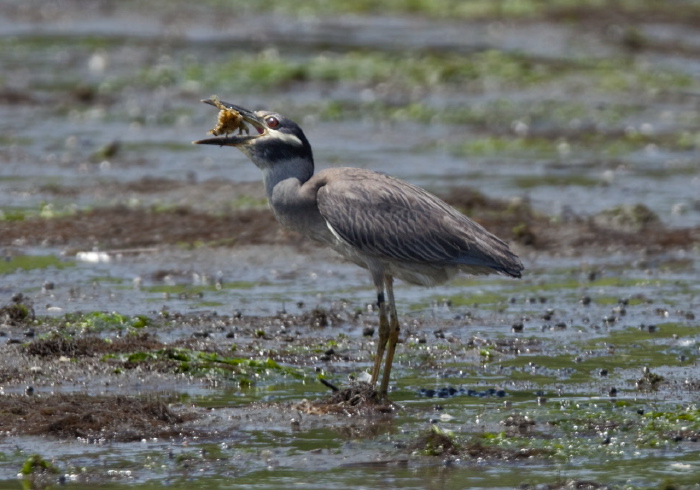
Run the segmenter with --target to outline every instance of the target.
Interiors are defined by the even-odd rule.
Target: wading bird
[[[333,168],[314,173],[314,162],[311,147],[300,126],[276,112],[254,111],[214,99],[201,101],[220,108],[219,124],[212,133],[226,136],[200,140],[193,143],[237,147],[261,170],[270,206],[278,221],[285,227],[327,245],[347,259],[369,271],[376,289],[379,312],[379,337],[371,380],[372,385],[376,385],[384,356],[386,356],[379,394],[386,396],[400,327],[396,310],[393,288],[394,277],[411,284],[432,286],[445,282],[460,271],[477,275],[496,273],[519,278],[524,266],[504,242],[438,198],[421,188],[381,173],[358,168]],[[233,127],[225,128],[226,120],[236,121]],[[240,121],[251,125],[256,131],[248,135],[248,127]],[[237,134],[227,136],[234,128],[239,130]]]

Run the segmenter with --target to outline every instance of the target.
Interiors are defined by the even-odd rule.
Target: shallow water
[[[200,418],[191,424],[207,435],[125,443],[0,434],[0,485],[15,485],[21,464],[34,452],[55,463],[71,487],[270,488],[503,488],[587,479],[618,487],[656,487],[666,480],[685,487],[697,484],[699,299],[697,243],[652,255],[622,248],[553,254],[518,246],[528,272],[522,280],[460,278],[432,290],[398,284],[396,292],[405,338],[397,356],[392,399],[404,408],[391,417],[371,419],[300,415],[291,404],[328,393],[315,379],[319,372],[338,385],[368,367],[374,344],[362,336],[362,327],[377,321],[369,275],[326,251],[301,251],[285,245],[225,246],[164,243],[159,247],[102,252],[97,236],[92,242],[62,246],[4,242],[6,262],[0,282],[5,304],[18,292],[31,299],[37,316],[98,311],[157,316],[165,312],[273,318],[257,327],[275,337],[282,329],[274,318],[278,313],[298,314],[314,308],[340,311],[343,321],[322,329],[294,326],[314,348],[298,347],[302,377],[262,374],[249,386],[229,377],[151,377],[138,373],[86,375],[78,382],[62,383],[47,373],[30,380],[39,397],[55,392],[179,394],[182,407],[197,407]],[[525,200],[555,221],[593,215],[617,206],[643,203],[672,228],[700,226],[698,154],[700,143],[700,67],[695,31],[681,24],[640,23],[646,48],[630,52],[618,40],[619,24],[602,19],[595,26],[546,20],[473,22],[385,16],[295,17],[246,13],[227,18],[213,4],[179,13],[175,5],[146,10],[129,2],[85,8],[68,1],[31,12],[13,0],[0,6],[0,166],[0,208],[5,219],[44,218],[105,206],[196,208],[215,213],[265,205],[260,186],[237,186],[260,179],[258,170],[233,149],[191,147],[214,124],[213,110],[197,101],[216,92],[223,100],[290,113],[302,124],[314,148],[317,167],[356,166],[385,172],[442,194],[467,187],[502,200]],[[431,52],[464,56],[464,66],[487,48],[526,59],[523,67],[509,59],[479,60],[482,73],[472,82],[401,80],[376,75],[392,55],[431,64]],[[463,441],[487,441],[498,448],[541,447],[553,452],[544,458],[510,459],[425,456],[409,445],[433,424],[453,432]],[[243,331],[234,341],[212,326],[207,343],[261,349],[288,348],[280,341],[265,343]],[[530,442],[505,435],[503,420],[513,412],[537,421]],[[166,329],[144,328],[164,342],[187,339],[204,326],[183,322]],[[505,389],[505,396],[426,397],[420,389]],[[293,63],[316,68],[290,82],[274,83],[274,68]],[[635,384],[645,366],[668,381],[657,391],[640,391]],[[258,64],[257,79],[242,81],[223,69],[233,56],[242,72]],[[28,381],[5,379],[0,394],[22,394]],[[2,326],[5,337],[27,341],[22,327]],[[352,359],[319,359],[331,344]],[[640,409],[670,414],[640,423]],[[37,360],[23,356],[15,362],[22,370]],[[122,335],[108,328],[98,333],[108,339]],[[56,476],[35,485],[53,484]],[[524,332],[511,330],[520,321]],[[342,66],[324,64],[328,57]]]

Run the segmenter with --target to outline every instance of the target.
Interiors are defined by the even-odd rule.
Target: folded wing
[[[317,200],[319,211],[336,234],[359,251],[382,259],[440,265],[454,265],[474,273],[500,273],[519,278],[523,267],[521,263],[504,242],[441,200],[420,188],[386,175],[361,169],[345,169],[335,177],[327,180],[317,193]]]

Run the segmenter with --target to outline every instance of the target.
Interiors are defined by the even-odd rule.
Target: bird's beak
[[[254,112],[239,106],[226,102],[217,100],[218,104],[214,101],[210,99],[203,99],[201,102],[220,108],[221,106],[238,111],[244,122],[250,124],[254,129],[257,134],[244,134],[226,135],[223,137],[210,138],[194,141],[193,144],[202,144],[224,146],[239,146],[255,139],[264,134],[266,128],[258,116]]]

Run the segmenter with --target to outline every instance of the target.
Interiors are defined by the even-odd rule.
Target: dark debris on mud
[[[0,324],[11,326],[21,326],[31,322],[35,319],[34,309],[31,301],[21,293],[13,295],[11,303],[0,308]]]
[[[295,233],[285,231],[276,222],[270,210],[258,208],[233,210],[222,213],[210,213],[185,206],[162,210],[116,206],[81,211],[69,216],[63,216],[50,219],[36,218],[14,221],[0,221],[0,246],[31,245],[118,249],[164,245],[204,243],[226,246],[271,244],[290,245],[302,250],[318,248],[314,242]],[[678,248],[688,248],[700,242],[700,228],[671,229],[665,226],[641,205],[593,216],[568,216],[564,219],[554,219],[536,212],[527,201],[514,203],[488,198],[468,188],[454,189],[444,197],[446,202],[469,215],[495,234],[525,247],[533,247],[540,251],[555,251],[559,253],[580,254],[587,250],[618,248],[643,249],[650,252]]]
[[[0,244],[8,246],[13,244],[87,247],[98,246],[110,249],[121,248],[147,247],[172,244],[204,242],[218,242],[230,244],[250,245],[293,242],[285,237],[270,211],[254,209],[242,210],[222,215],[215,215],[185,207],[161,211],[118,206],[78,212],[74,215],[50,219],[32,218],[21,221],[0,221]]]
[[[163,349],[166,345],[156,340],[151,335],[147,334],[118,337],[107,342],[102,338],[95,336],[77,337],[77,338],[55,335],[35,340],[26,345],[26,354],[42,357],[91,357],[105,354],[126,353]]]
[[[133,397],[120,395],[110,396],[89,396],[85,394],[71,394],[69,393],[34,396],[4,394],[0,414],[0,432],[6,435],[47,435],[63,439],[77,438],[121,442],[129,442],[141,440],[145,438],[163,438],[180,437],[192,432],[182,428],[180,424],[197,418],[194,413],[176,413],[168,405],[169,400],[158,397]]]
[[[460,448],[454,437],[440,430],[435,427],[431,427],[417,438],[413,443],[408,446],[409,450],[420,451],[422,454],[432,456],[456,456],[460,455]]]
[[[473,459],[495,459],[512,461],[515,460],[521,460],[535,458],[544,458],[552,455],[553,451],[547,449],[526,447],[517,449],[503,448],[495,446],[488,446],[484,445],[479,442],[470,442],[464,446],[460,453],[463,456],[467,456]]]
[[[366,415],[369,413],[374,413],[389,414],[395,412],[396,406],[385,397],[382,397],[374,388],[371,384],[362,382],[352,383],[350,387],[333,392],[329,397],[311,402],[305,400],[293,407],[303,413],[314,415],[337,414],[341,414],[349,416],[360,415]]]
[[[607,489],[614,488],[609,485],[587,480],[563,480],[555,483],[536,485],[525,484],[520,487],[523,490],[590,490]]]
[[[409,445],[409,449],[427,456],[456,457],[465,459],[492,460],[508,460],[508,461],[547,457],[552,455],[552,451],[544,449],[527,447],[519,448],[506,448],[495,446],[484,445],[479,440],[475,439],[462,443],[452,434],[433,426],[421,434],[413,443]]]
[[[667,250],[671,248],[688,248],[700,242],[700,227],[678,229],[666,227],[651,210],[642,204],[605,211],[596,216],[567,215],[565,219],[558,219],[536,212],[527,201],[515,203],[486,197],[468,188],[452,189],[444,198],[446,202],[472,217],[492,232],[526,247],[533,247],[540,251],[555,251],[559,253],[580,254],[588,250],[618,248],[643,249],[650,252]]]

